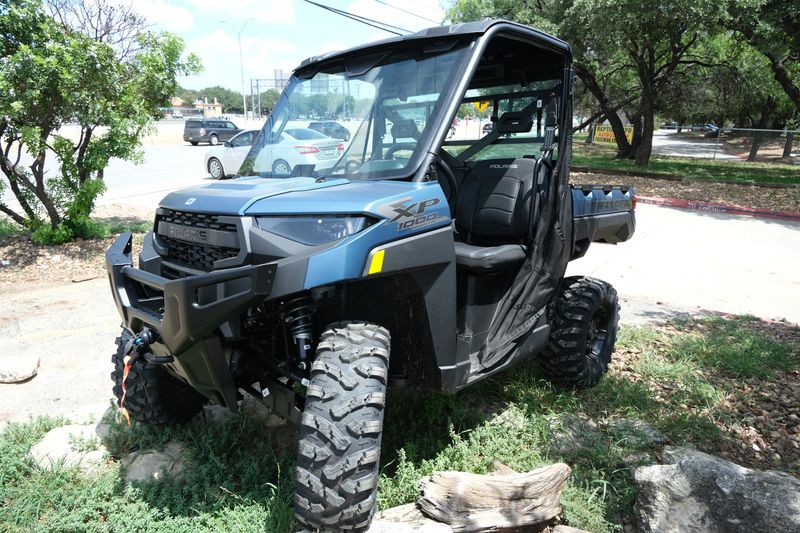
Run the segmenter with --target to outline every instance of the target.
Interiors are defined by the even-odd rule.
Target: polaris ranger
[[[489,20],[436,28],[306,60],[294,72],[240,170],[241,177],[173,192],[161,201],[135,268],[130,234],[122,235],[107,252],[107,268],[123,327],[114,358],[114,392],[128,414],[141,423],[164,425],[188,421],[209,401],[236,411],[245,392],[300,426],[295,503],[296,519],[305,527],[330,531],[367,529],[375,509],[386,386],[427,388],[450,394],[532,356],[554,380],[584,387],[596,383],[608,366],[617,332],[618,303],[613,287],[590,278],[563,278],[568,261],[585,255],[590,242],[618,243],[634,234],[634,192],[627,187],[570,187],[573,72],[570,46],[555,37],[516,23]],[[274,149],[286,128],[302,127],[310,116],[337,116],[354,132],[333,166],[297,165],[288,175],[276,173]],[[456,115],[490,107],[493,128],[485,134],[476,122],[447,138]]]

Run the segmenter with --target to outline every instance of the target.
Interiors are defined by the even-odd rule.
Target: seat
[[[464,179],[458,192],[455,223],[459,241],[455,243],[456,265],[476,273],[485,274],[504,271],[519,267],[526,257],[527,249],[525,244],[530,224],[531,197],[533,190],[534,159],[523,158],[480,161],[473,165]]]

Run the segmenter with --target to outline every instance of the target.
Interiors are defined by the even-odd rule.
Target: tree
[[[732,0],[730,27],[741,34],[746,40],[768,60],[774,78],[800,113],[800,4],[795,0]]]
[[[213,86],[198,91],[198,98],[207,98],[209,102],[213,102],[215,97],[223,106],[224,113],[243,113],[242,100],[242,95],[237,91],[232,90],[219,86]]]
[[[64,24],[46,13],[40,0],[0,0],[0,138],[0,170],[4,178],[0,183],[0,193],[5,188],[12,193],[19,208],[0,201],[0,210],[16,222],[33,230],[34,238],[41,242],[62,242],[77,237],[90,237],[98,230],[90,218],[96,197],[104,190],[103,171],[112,157],[128,160],[140,159],[140,140],[177,86],[176,77],[198,71],[200,62],[194,55],[182,59],[184,44],[179,38],[171,34],[139,33],[130,47],[107,44]],[[46,161],[53,155],[60,166],[56,172],[46,171]],[[63,126],[77,124],[77,133],[71,136]],[[131,50],[130,54],[123,58],[121,50]]]

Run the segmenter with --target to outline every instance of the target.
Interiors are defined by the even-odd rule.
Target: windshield
[[[426,53],[425,46],[418,45],[388,51],[384,50],[346,59],[311,73],[307,72],[313,65],[293,76],[240,169],[240,174],[267,177],[284,177],[289,175],[346,177],[350,179],[376,179],[408,178],[418,165],[435,127],[442,120],[443,92],[450,87],[458,72],[465,48],[463,44],[452,41],[435,53]]]

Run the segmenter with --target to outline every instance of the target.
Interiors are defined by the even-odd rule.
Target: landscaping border
[[[668,207],[687,209],[726,214],[734,214],[762,218],[775,219],[789,221],[800,221],[800,212],[786,211],[777,211],[739,206],[731,206],[692,200],[637,195],[636,200],[640,203]]]

